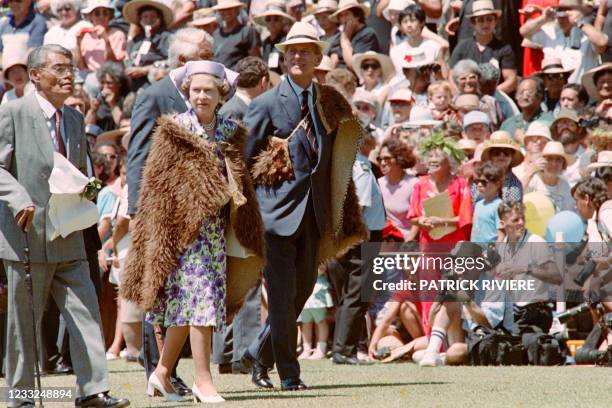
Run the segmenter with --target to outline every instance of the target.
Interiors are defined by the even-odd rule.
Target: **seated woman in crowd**
[[[542,193],[551,199],[556,212],[573,210],[575,206],[574,200],[571,195],[570,188],[568,181],[563,177],[563,173],[567,166],[573,164],[575,160],[573,156],[565,153],[563,146],[561,142],[549,141],[544,148],[541,155],[545,159],[546,163],[542,171],[535,173],[531,173],[531,179],[527,181],[526,193],[534,192],[538,192]]]
[[[86,124],[95,124],[103,131],[110,131],[118,128],[120,123],[124,102],[129,91],[127,78],[122,64],[115,62],[106,62],[97,72],[97,77],[101,87],[100,93],[96,97],[91,99],[91,107],[85,119]]]
[[[114,27],[110,27],[110,22],[114,14],[115,10],[108,0],[92,0],[88,2],[88,7],[82,10],[93,26],[92,28],[88,27],[82,28],[78,33],[76,38],[77,47],[81,52],[75,53],[75,59],[78,67],[86,78],[84,87],[87,93],[91,96],[95,96],[100,87],[97,79],[96,72],[105,62],[110,61],[120,62],[124,58],[125,44],[126,39],[124,33],[120,30]]]
[[[81,0],[52,0],[50,5],[52,13],[58,17],[59,22],[48,30],[44,37],[43,44],[57,44],[62,46],[71,51],[73,55],[79,53],[77,45],[77,34],[84,28],[89,28],[93,27],[89,21],[81,19]]]
[[[174,12],[162,2],[141,0],[132,0],[123,8],[123,13],[127,21],[140,27],[140,31],[132,40],[128,41],[126,49],[128,66],[126,73],[130,80],[130,89],[134,91],[149,82],[147,77],[154,63],[168,59],[168,50],[171,34],[168,28],[174,20]]]
[[[227,314],[235,311],[236,298],[231,284],[231,255],[227,252],[225,236],[228,229],[232,228],[239,243],[261,259],[263,252],[263,227],[253,187],[246,169],[243,151],[247,130],[236,122],[217,116],[216,111],[223,98],[229,94],[238,74],[212,61],[194,61],[171,72],[178,85],[190,102],[190,108],[184,113],[162,118],[144,170],[139,205],[144,217],[136,216],[132,236],[133,243],[128,258],[120,291],[121,297],[138,304],[147,312],[146,319],[149,323],[167,328],[164,345],[156,370],[149,376],[148,395],[159,392],[169,401],[184,401],[171,384],[170,375],[184,343],[189,335],[195,368],[193,391],[194,399],[206,403],[223,402],[213,384],[210,370],[211,330],[223,331]],[[242,266],[241,280],[253,278],[249,274],[259,276],[259,268]],[[152,250],[157,250],[157,256],[153,258],[146,255]],[[230,221],[228,203],[232,208]],[[166,208],[176,208],[170,214]]]

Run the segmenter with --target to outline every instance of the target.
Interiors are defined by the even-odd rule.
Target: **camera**
[[[580,118],[578,123],[579,127],[584,128],[593,128],[599,126],[600,118],[597,116],[595,116],[589,119],[584,118]]]
[[[590,261],[587,261],[582,269],[579,273],[574,279],[574,281],[578,286],[582,287],[585,283],[588,278],[594,273],[596,267],[596,263],[592,260],[588,260]]]
[[[599,312],[603,311],[603,307],[600,302],[594,303],[588,302],[584,302],[584,303],[569,309],[564,312],[558,314],[557,317],[560,323],[564,324],[568,322],[570,319],[574,318],[579,315],[588,311],[592,308],[594,308]]]
[[[596,364],[596,365],[612,367],[612,344],[607,349],[603,350],[597,350],[595,349],[582,347],[577,349],[576,352],[575,359],[577,364]]]

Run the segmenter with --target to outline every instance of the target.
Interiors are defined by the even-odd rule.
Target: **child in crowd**
[[[449,106],[452,99],[452,89],[450,84],[446,81],[438,81],[431,84],[427,89],[428,97],[430,102],[429,109],[434,120],[439,120],[447,122],[450,121],[458,121],[458,114]]]
[[[483,244],[494,243],[502,240],[502,235],[498,227],[499,222],[498,209],[501,202],[500,198],[504,173],[503,169],[494,165],[493,163],[488,162],[475,169],[475,178],[474,183],[482,199],[475,204],[471,237],[471,241],[476,243]]]
[[[303,359],[319,360],[325,358],[327,350],[327,344],[329,336],[329,327],[326,319],[327,309],[333,306],[333,303],[329,289],[330,285],[325,274],[325,268],[319,268],[319,272],[313,292],[307,301],[298,319],[302,324],[301,332],[302,336],[303,351],[298,358]],[[316,332],[316,347],[314,347],[314,335]]]

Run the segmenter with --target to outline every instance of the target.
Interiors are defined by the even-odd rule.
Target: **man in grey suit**
[[[22,300],[28,298],[23,263],[24,231],[30,248],[34,311],[39,328],[43,309],[50,294],[53,297],[67,323],[79,395],[75,405],[81,407],[124,407],[129,405],[129,400],[112,398],[108,393],[109,383],[96,294],[89,273],[82,232],[77,231],[64,238],[48,239],[47,209],[50,196],[48,180],[53,167],[53,152],[59,152],[86,175],[87,153],[83,116],[73,109],[64,105],[64,101],[73,93],[74,67],[71,52],[58,45],[45,45],[32,51],[28,58],[28,72],[37,92],[0,107],[0,254],[7,272],[9,291],[7,362],[7,386],[13,389],[34,388],[34,373],[33,338],[30,305]],[[33,400],[11,400],[11,406],[33,405]]]
[[[257,334],[261,326],[261,303],[262,287],[260,281],[248,294],[242,307],[227,326],[224,332],[213,332],[213,362],[219,365],[219,370],[221,374],[246,372],[240,361],[242,356]],[[219,115],[231,119],[242,121],[251,100],[269,89],[269,74],[267,66],[260,57],[245,57],[236,64],[236,70],[239,74],[237,81],[237,89],[234,95],[219,109]]]

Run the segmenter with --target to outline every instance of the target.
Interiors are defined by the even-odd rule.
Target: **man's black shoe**
[[[333,353],[332,358],[332,363],[334,364],[347,365],[370,365],[373,363],[372,362],[364,360],[360,360],[356,358],[358,357],[352,356],[348,356],[338,353]]]
[[[218,370],[219,372],[219,374],[232,374],[232,363],[222,363],[224,364],[219,364]]]
[[[252,376],[252,380],[253,384],[259,388],[266,389],[270,389],[274,387],[268,375],[268,369],[262,365],[246,350],[241,360],[242,365],[251,372]]]
[[[305,390],[308,388],[300,378],[298,377],[299,378],[286,379],[281,381],[281,390],[284,391],[296,391]]]
[[[170,381],[176,392],[179,396],[187,396],[192,395],[192,391],[184,382],[180,377],[172,378],[171,376]]]
[[[126,407],[130,405],[129,399],[121,399],[112,397],[106,392],[104,393],[100,393],[96,395],[79,398],[75,401],[75,407],[84,407],[107,408],[117,408]]]
[[[73,368],[70,366],[62,362],[58,362],[56,365],[47,370],[47,374],[50,375],[66,375],[73,374]]]

